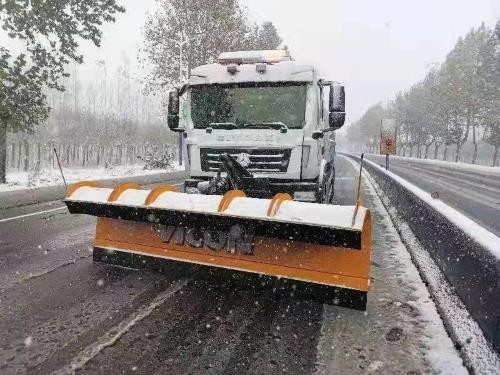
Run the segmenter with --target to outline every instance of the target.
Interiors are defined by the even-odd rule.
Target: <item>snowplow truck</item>
[[[98,216],[93,260],[123,265],[137,265],[137,259],[164,259],[263,275],[320,288],[327,291],[327,302],[364,310],[370,285],[371,229],[371,213],[357,202],[351,206],[332,205],[335,174],[334,162],[335,148],[334,131],[342,126],[345,118],[344,89],[340,84],[320,79],[313,67],[299,64],[292,60],[286,51],[244,51],[221,54],[217,63],[194,68],[187,83],[169,93],[168,127],[182,136],[183,154],[190,177],[186,180],[184,191],[177,191],[177,187],[161,184],[147,190],[135,183],[127,183],[111,188],[104,188],[89,180],[69,186],[65,202],[71,213]]]

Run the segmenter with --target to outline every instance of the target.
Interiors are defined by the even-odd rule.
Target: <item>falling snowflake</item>
[[[29,336],[24,339],[24,344],[26,347],[30,347],[31,346],[33,342],[33,338],[30,336]]]

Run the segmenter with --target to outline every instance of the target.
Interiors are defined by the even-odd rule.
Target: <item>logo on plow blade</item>
[[[161,241],[165,243],[174,243],[178,245],[188,245],[194,248],[201,248],[205,246],[214,251],[220,251],[224,249],[230,253],[234,254],[239,252],[245,255],[252,255],[254,247],[254,234],[252,230],[243,230],[241,226],[237,225],[232,226],[228,231],[216,230],[198,227],[166,226],[162,224],[159,229]]]

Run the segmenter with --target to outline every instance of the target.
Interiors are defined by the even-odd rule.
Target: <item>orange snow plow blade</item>
[[[123,184],[113,189],[100,188],[93,183],[81,182],[70,187],[65,202],[71,213],[98,216],[94,254],[95,259],[105,259],[119,254],[126,255],[132,254],[211,266],[289,279],[339,288],[351,301],[338,303],[360,309],[366,309],[366,296],[370,283],[369,272],[371,253],[371,219],[369,211],[363,207],[345,206],[326,205],[293,201],[288,194],[278,194],[272,199],[247,198],[243,192],[234,190],[223,195],[201,195],[176,192],[174,186],[160,185],[150,190],[144,190],[137,184]]]

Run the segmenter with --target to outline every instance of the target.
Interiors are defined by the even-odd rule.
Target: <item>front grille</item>
[[[219,157],[222,153],[227,153],[237,159],[240,153],[245,153],[249,155],[250,163],[246,169],[251,172],[262,173],[284,173],[287,171],[292,149],[246,149],[204,148],[200,148],[201,165],[202,171],[209,172],[218,171],[221,164]]]

